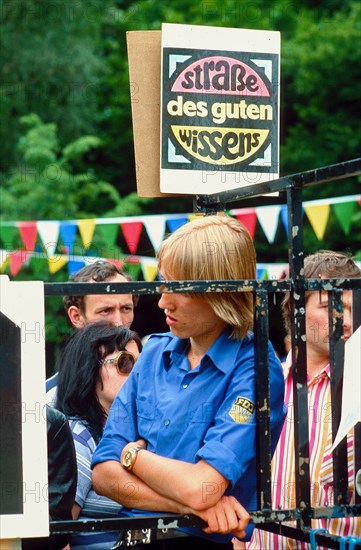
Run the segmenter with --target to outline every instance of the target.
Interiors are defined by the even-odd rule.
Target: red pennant
[[[248,213],[241,214],[237,214],[236,217],[246,228],[252,238],[254,237],[255,229],[257,221],[257,217],[255,209],[253,210],[249,209]]]
[[[114,265],[117,269],[121,271],[124,265],[124,261],[123,260],[119,260],[111,259],[107,258],[106,261]]]
[[[11,252],[8,257],[9,258],[10,268],[10,274],[15,277],[18,273],[23,265],[25,263],[29,256],[25,250],[16,250],[18,251]]]
[[[31,221],[29,222],[20,222],[16,225],[18,225],[20,234],[23,241],[27,250],[32,252],[34,250],[37,237],[37,227],[36,222]]]
[[[136,254],[139,242],[139,241],[143,226],[143,222],[130,222],[128,223],[122,223],[121,225],[123,233],[125,239],[131,254]]]

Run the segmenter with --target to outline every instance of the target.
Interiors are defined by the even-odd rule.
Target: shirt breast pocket
[[[215,403],[211,402],[204,402],[197,408],[190,411],[189,419],[191,423],[204,424],[208,425],[214,422],[217,413],[218,407]]]
[[[156,429],[156,422],[157,412],[155,404],[156,403],[138,399],[136,401],[138,424],[138,430],[141,437],[147,440],[149,439],[149,436],[152,429]]]

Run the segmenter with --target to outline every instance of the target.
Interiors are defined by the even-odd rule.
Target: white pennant
[[[38,232],[40,236],[48,257],[52,257],[55,253],[56,246],[58,241],[59,235],[60,221],[38,221],[36,223]]]
[[[257,218],[266,236],[269,243],[273,243],[275,238],[279,220],[279,214],[281,209],[281,205],[268,205],[260,207],[256,207],[256,212]]]
[[[147,233],[155,251],[157,252],[164,238],[165,231],[166,215],[156,215],[154,216],[145,216],[142,220],[147,232]]]
[[[285,271],[288,275],[289,265],[288,263],[280,263],[276,264],[267,264],[268,279],[274,280],[278,280],[279,279],[283,276],[284,276]]]

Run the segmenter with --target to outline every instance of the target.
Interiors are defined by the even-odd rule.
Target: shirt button
[[[170,424],[170,420],[168,418],[166,421],[165,419],[164,425],[167,426]]]
[[[186,382],[184,385],[183,383],[183,387],[185,390],[188,386],[188,385]]]

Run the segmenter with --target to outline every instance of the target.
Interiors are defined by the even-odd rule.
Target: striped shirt
[[[332,436],[330,369],[329,365],[308,381],[309,452],[310,456],[311,507],[334,506],[333,491]],[[287,416],[282,431],[272,462],[272,509],[291,509],[296,507],[295,490],[294,420],[293,401],[293,386],[290,353],[284,366],[285,380],[285,400],[288,410]],[[255,528],[251,541],[246,546],[247,550],[305,550],[311,548],[309,544],[267,532]],[[312,520],[312,529],[327,529],[331,535],[361,537],[361,517],[340,518]],[[351,503],[354,498],[354,456],[353,431],[347,435],[348,463],[348,478]],[[295,521],[284,524],[295,526]]]
[[[96,447],[96,444],[85,423],[78,419],[70,419],[69,423],[72,433],[74,441],[76,453],[78,473],[78,478],[75,501],[81,508],[78,520],[117,517],[122,509],[122,506],[112,500],[98,494],[94,491],[91,480],[91,473],[90,463]],[[109,532],[87,533],[84,532],[71,536],[70,541],[71,550],[104,550],[114,545],[118,536],[119,532]]]

